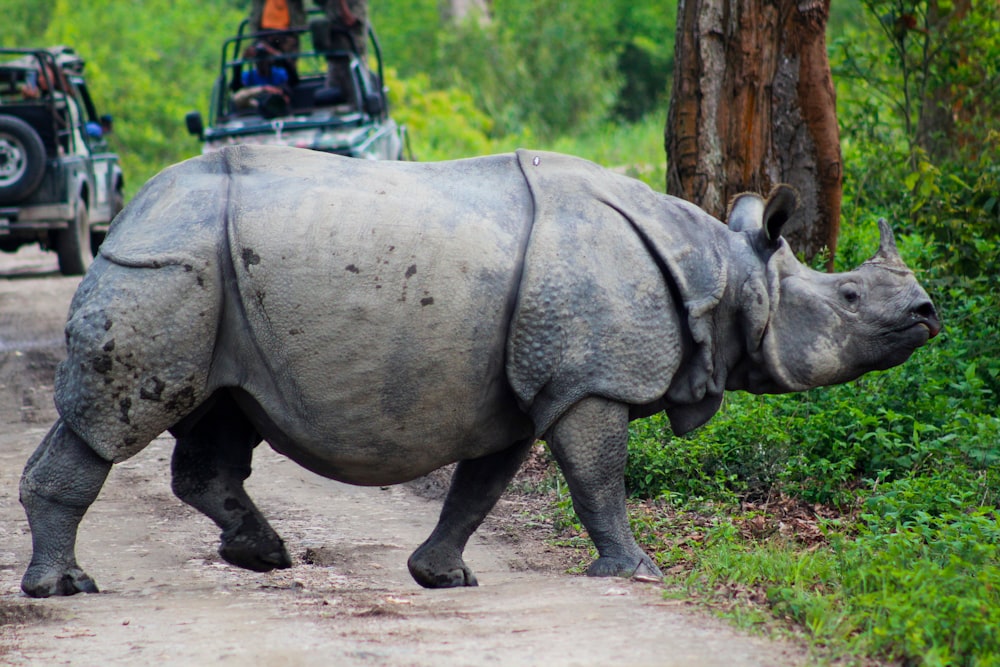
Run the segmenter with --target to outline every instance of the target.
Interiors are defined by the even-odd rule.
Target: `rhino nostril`
[[[912,314],[917,317],[925,319],[937,319],[937,313],[932,303],[928,302],[925,302],[912,309]]]
[[[924,323],[929,328],[931,338],[935,336],[940,332],[941,327],[936,310],[931,302],[925,301],[911,309],[911,317]]]

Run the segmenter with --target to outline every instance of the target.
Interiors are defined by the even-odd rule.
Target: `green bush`
[[[858,629],[863,632],[873,651],[889,657],[929,665],[999,665],[1000,657],[1000,516],[995,509],[968,510],[975,502],[962,486],[927,479],[899,481],[866,505],[861,533],[856,539],[839,543],[837,548],[843,597]]]
[[[647,497],[669,493],[765,495],[772,487],[808,501],[850,505],[858,487],[914,475],[932,475],[955,465],[983,471],[1000,463],[1000,417],[995,413],[1000,387],[1000,357],[995,352],[1000,333],[1000,295],[981,292],[970,294],[953,286],[933,294],[945,327],[943,334],[918,351],[907,363],[885,372],[871,373],[847,385],[782,396],[728,395],[722,410],[708,424],[681,439],[671,435],[665,417],[659,416],[633,427],[628,479],[630,492]],[[866,239],[863,255],[869,255],[872,248]]]
[[[496,0],[492,5],[492,19],[486,23],[474,15],[442,34],[440,47],[442,55],[431,74],[436,86],[454,86],[469,90],[479,107],[493,119],[496,136],[521,133],[528,129],[541,136],[552,137],[586,130],[607,116],[618,95],[620,84],[615,68],[618,47],[611,40],[616,10],[613,4],[596,0],[580,0],[571,4],[555,0]]]
[[[1000,130],[989,133],[977,147],[978,160],[971,154],[966,161],[937,166],[921,153],[916,170],[905,176],[904,185],[909,193],[910,213],[919,229],[936,244],[941,266],[940,279],[948,277],[953,284],[959,278],[974,278],[982,276],[995,276],[1000,270]]]
[[[39,45],[66,44],[73,46],[87,61],[86,70],[92,95],[103,113],[111,113],[115,119],[114,132],[108,140],[120,155],[126,180],[127,194],[133,194],[150,177],[170,164],[200,153],[200,144],[185,130],[184,115],[194,109],[206,110],[209,91],[218,70],[222,40],[234,30],[244,16],[244,11],[226,3],[208,3],[191,0],[150,0],[142,4],[141,11],[134,4],[103,0],[80,3],[57,0],[43,35],[29,37]],[[123,30],[121,26],[133,26],[137,29]]]
[[[490,136],[493,125],[491,119],[477,108],[470,95],[456,88],[441,90],[432,89],[427,75],[419,74],[404,80],[398,78],[393,69],[388,69],[387,76],[393,116],[398,123],[406,126],[413,159],[424,161],[468,157],[494,152],[494,147]]]
[[[626,487],[631,495],[643,498],[671,498],[687,501],[703,498],[716,499],[732,499],[734,491],[742,488],[737,477],[725,469],[728,459],[725,444],[719,440],[686,440],[673,437],[669,429],[669,423],[665,415],[659,414],[646,419],[632,422],[629,429],[630,451],[626,471]]]

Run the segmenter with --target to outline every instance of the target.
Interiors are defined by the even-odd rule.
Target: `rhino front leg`
[[[283,542],[256,507],[245,491],[243,483],[251,474],[252,451],[262,439],[228,393],[220,393],[211,408],[193,426],[175,434],[177,439],[172,459],[172,489],[179,498],[210,518],[222,529],[219,555],[229,563],[250,570],[261,572],[291,567],[291,561]]]
[[[624,474],[627,455],[628,406],[596,397],[589,397],[576,404],[550,429],[548,443],[565,477],[571,493],[574,508],[596,546],[600,557],[587,569],[588,576],[624,576],[646,581],[662,579],[662,575],[652,560],[636,543],[628,522],[625,499]]]
[[[462,555],[468,540],[492,509],[525,459],[533,439],[518,442],[506,450],[477,459],[460,461],[457,466],[437,524],[431,535],[408,559],[408,568],[415,581],[426,588],[441,588],[478,585],[475,575],[463,560]]]
[[[75,547],[78,527],[85,513],[96,498],[106,479],[112,464],[100,457],[60,419],[52,428],[27,463],[20,482],[20,501],[26,512],[32,537],[33,556],[21,582],[22,591],[32,597],[48,597],[54,595],[72,595],[78,592],[98,593],[97,584],[76,564]]]

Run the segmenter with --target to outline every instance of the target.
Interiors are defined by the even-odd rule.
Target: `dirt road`
[[[0,257],[0,543],[0,665],[238,665],[287,666],[631,665],[702,667],[776,667],[807,664],[800,649],[742,635],[680,603],[664,601],[657,586],[618,580],[596,580],[565,573],[566,555],[520,525],[519,498],[505,498],[496,512],[509,518],[488,520],[465,553],[481,584],[478,588],[431,591],[418,588],[405,569],[406,556],[427,536],[436,520],[440,502],[417,496],[408,487],[356,488],[319,478],[261,446],[256,454],[248,490],[285,540],[295,564],[290,570],[266,574],[251,573],[224,564],[215,553],[218,535],[214,525],[171,495],[168,474],[172,441],[163,436],[136,457],[116,467],[82,524],[78,546],[79,562],[96,580],[103,593],[37,601],[21,596],[18,582],[30,555],[30,534],[17,498],[17,482],[24,462],[55,418],[50,392],[55,365],[62,356],[62,325],[77,280],[57,276],[54,256],[24,249],[16,255]]]

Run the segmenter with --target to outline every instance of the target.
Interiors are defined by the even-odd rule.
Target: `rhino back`
[[[112,224],[107,237],[100,247],[100,254],[116,264],[131,267],[152,268],[173,265],[203,268],[217,263],[219,249],[225,238],[225,220],[228,208],[228,192],[230,184],[230,162],[222,152],[191,159],[169,167],[148,181]]]
[[[479,456],[507,446],[530,431],[504,376],[504,348],[531,222],[531,202],[521,173],[512,155],[435,164],[373,163],[304,152],[257,148],[230,155],[227,226],[231,287],[213,369],[213,384],[241,386],[247,392],[260,429],[277,449],[317,472],[350,482],[378,484],[414,477],[454,460]]]

